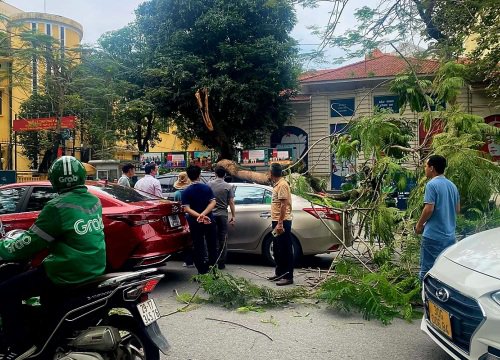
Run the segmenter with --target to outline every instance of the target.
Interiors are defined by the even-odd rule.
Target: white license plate
[[[159,311],[157,308],[155,303],[153,299],[150,299],[137,305],[137,308],[145,325],[146,326],[147,326],[153,323],[158,320],[161,316]]]
[[[169,217],[168,215],[168,220],[171,227],[177,227],[181,226],[181,222],[179,216],[177,215],[170,215]]]

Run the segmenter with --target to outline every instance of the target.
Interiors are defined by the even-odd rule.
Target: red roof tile
[[[372,58],[368,58],[362,61],[335,69],[321,70],[313,72],[302,73],[299,79],[301,83],[325,81],[330,81],[354,79],[359,79],[377,77],[390,77],[403,73],[408,70],[408,65],[404,59],[397,55],[387,54],[375,51]],[[408,58],[408,59],[418,74],[432,74],[436,72],[439,66],[439,62],[435,60]]]

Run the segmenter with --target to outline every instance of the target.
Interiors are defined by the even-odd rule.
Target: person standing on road
[[[156,196],[162,198],[162,193],[161,186],[159,180],[155,178],[157,174],[157,166],[155,162],[152,162],[145,165],[145,176],[139,180],[137,182],[134,187],[136,189],[150,195]]]
[[[192,165],[187,168],[187,175],[193,183],[182,192],[182,202],[185,211],[188,215],[187,218],[193,243],[194,253],[194,262],[199,274],[204,274],[208,272],[210,267],[215,265],[217,258],[217,253],[216,230],[212,212],[216,204],[215,196],[209,186],[200,182],[201,167]],[[208,264],[206,260],[208,250]]]
[[[133,164],[130,163],[126,164],[122,167],[122,175],[118,181],[118,184],[127,187],[131,187],[131,180],[132,178],[135,174],[135,167]]]
[[[234,225],[235,221],[234,191],[234,187],[223,180],[226,174],[225,168],[218,166],[215,169],[216,179],[209,182],[209,185],[215,195],[216,201],[216,206],[214,209],[213,213],[216,225],[219,258],[218,263],[218,268],[224,270],[225,266],[227,254],[228,206],[230,207],[231,213],[231,217],[229,220],[229,224]]]
[[[416,234],[422,234],[419,277],[422,281],[426,273],[430,270],[439,254],[448,247],[455,243],[456,216],[460,211],[460,200],[459,193],[456,186],[444,176],[444,171],[447,165],[446,160],[443,156],[437,155],[432,155],[427,160],[425,166],[425,176],[431,180],[426,184],[424,196],[424,208],[415,228]]]
[[[186,172],[179,172],[177,180],[174,182],[173,186],[176,190],[174,194],[174,201],[182,202],[182,193],[184,189],[188,187],[191,183]],[[183,267],[191,268],[194,267],[193,260],[193,255],[192,246],[184,251],[184,260]]]
[[[273,185],[271,209],[271,214],[273,233],[274,258],[276,263],[275,275],[268,278],[271,281],[277,281],[276,285],[281,286],[293,284],[293,270],[294,266],[291,233],[292,221],[292,217],[291,213],[292,209],[291,192],[288,182],[283,178],[282,174],[283,170],[279,163],[272,163],[270,170],[270,178]]]

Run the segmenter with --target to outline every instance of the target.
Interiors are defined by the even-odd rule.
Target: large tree
[[[269,132],[284,124],[291,114],[289,98],[295,88],[298,69],[296,43],[289,35],[296,22],[294,9],[288,0],[151,0],[141,5],[137,11],[137,28],[144,42],[144,60],[148,66],[148,95],[158,112],[175,123],[179,135],[187,141],[197,136],[205,145],[219,150],[223,158],[233,158],[236,145],[251,146],[264,142]]]

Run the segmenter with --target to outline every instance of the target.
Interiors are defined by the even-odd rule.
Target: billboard
[[[267,150],[263,149],[255,149],[253,150],[243,150],[241,154],[241,165],[244,166],[265,166],[267,163]]]
[[[31,131],[52,130],[57,128],[57,117],[48,117],[44,118],[24,119],[13,120],[13,131]],[[65,116],[61,118],[61,128],[66,129],[71,129],[75,128],[76,124],[76,116]]]
[[[279,163],[283,165],[288,165],[292,163],[293,161],[293,149],[291,148],[271,148],[269,149],[268,150],[268,159],[269,163]]]
[[[167,168],[184,168],[187,166],[186,161],[186,153],[184,152],[168,152],[164,154],[164,157],[163,166]]]

